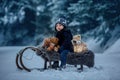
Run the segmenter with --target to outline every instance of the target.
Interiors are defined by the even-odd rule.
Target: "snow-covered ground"
[[[23,47],[0,47],[0,80],[120,80],[120,61],[119,63],[120,57],[120,39],[118,39],[118,41],[116,43],[103,53],[95,53],[95,67],[90,69],[85,66],[84,67],[84,71],[82,72],[78,72],[74,66],[68,65],[67,64],[67,68],[61,71],[52,69],[41,72],[37,70],[34,70],[30,72],[27,72],[23,70],[22,71],[18,69],[17,68],[15,64],[15,57],[17,53],[20,49],[25,48]],[[43,67],[43,60],[39,57],[35,55],[33,55],[34,60],[33,58],[32,62],[33,60],[32,66],[38,67],[41,68]]]

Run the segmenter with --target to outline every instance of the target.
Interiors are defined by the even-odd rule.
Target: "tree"
[[[74,32],[81,31],[77,33],[84,33],[91,29],[94,29],[97,25],[97,21],[95,19],[93,7],[94,5],[93,6],[93,1],[91,0],[80,0],[76,3],[70,4],[72,6],[68,7],[68,11],[71,18],[71,21],[69,25],[70,26],[76,29],[76,31]]]

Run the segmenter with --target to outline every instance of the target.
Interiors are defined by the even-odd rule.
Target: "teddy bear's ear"
[[[79,33],[78,37],[80,38],[81,41],[81,35]]]
[[[50,43],[53,39],[53,37],[50,37],[49,39]]]
[[[56,41],[59,41],[58,37],[57,39],[56,37]]]
[[[81,35],[79,34],[80,35],[76,35],[81,38]]]

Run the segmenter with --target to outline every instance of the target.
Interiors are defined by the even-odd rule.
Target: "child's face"
[[[56,26],[56,30],[59,31],[61,31],[64,27],[64,26],[58,23]]]

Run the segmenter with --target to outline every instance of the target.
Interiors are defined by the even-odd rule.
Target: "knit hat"
[[[65,29],[67,26],[67,20],[63,18],[59,18],[56,22],[55,27],[55,31],[56,29],[56,25],[59,24],[63,25]]]

